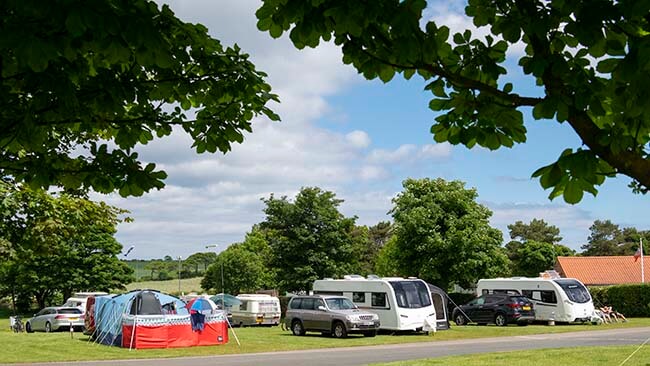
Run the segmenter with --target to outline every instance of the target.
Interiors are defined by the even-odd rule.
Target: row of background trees
[[[558,228],[538,219],[526,223],[518,221],[508,226],[511,239],[504,247],[502,233],[488,224],[493,212],[476,201],[478,195],[475,189],[467,189],[463,182],[438,179],[408,179],[403,182],[404,190],[393,199],[392,222],[380,222],[373,226],[356,225],[357,217],[346,217],[338,210],[342,201],[332,192],[315,187],[302,188],[295,198],[271,196],[264,200],[265,219],[253,226],[242,242],[233,244],[219,254],[211,252],[195,253],[181,261],[181,277],[203,277],[201,284],[205,290],[233,293],[251,292],[262,288],[293,292],[308,291],[315,279],[352,274],[390,276],[415,276],[449,290],[454,285],[468,288],[481,278],[512,275],[533,276],[552,267],[556,257],[576,255],[575,251],[559,243],[562,239]],[[179,262],[170,256],[155,260],[131,260],[129,264],[118,259],[123,247],[114,237],[116,226],[127,212],[123,210],[66,193],[52,194],[18,185],[1,184],[0,293],[26,302],[17,307],[29,306],[29,298],[35,298],[40,306],[80,290],[119,290],[134,279],[133,268],[141,267],[146,274],[143,279],[165,280],[179,277]],[[621,228],[610,221],[594,221],[587,244],[582,246],[584,255],[632,255],[637,249],[640,238],[649,239],[649,233],[631,228]]]
[[[264,200],[266,219],[255,225],[242,242],[234,244],[219,254],[215,263],[209,267],[202,281],[203,289],[236,293],[252,291],[262,288],[276,288],[282,291],[308,291],[314,280],[326,277],[338,277],[352,273],[364,275],[373,274],[384,276],[415,276],[450,290],[454,284],[464,287],[472,286],[478,279],[499,276],[536,276],[540,272],[553,268],[556,257],[577,255],[575,251],[559,243],[562,239],[558,228],[536,218],[529,223],[518,221],[508,226],[511,239],[504,247],[502,233],[488,224],[492,213],[487,207],[478,203],[476,189],[466,189],[463,182],[438,179],[408,179],[403,182],[404,189],[393,201],[394,205],[390,212],[394,222],[381,222],[373,226],[357,226],[355,217],[346,217],[339,212],[338,208],[342,202],[334,193],[315,187],[303,188],[292,201],[287,197],[271,197]],[[638,247],[640,238],[650,239],[650,232],[629,228],[621,228],[610,221],[596,220],[590,229],[591,233],[581,255],[633,255]],[[221,276],[222,269],[225,274],[223,288]]]

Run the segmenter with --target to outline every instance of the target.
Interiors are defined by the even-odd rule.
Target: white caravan
[[[241,302],[239,306],[233,306],[231,309],[233,325],[245,326],[252,325],[279,325],[281,314],[280,302],[278,298],[267,294],[241,294],[236,296]]]
[[[480,279],[477,285],[477,294],[508,293],[522,295],[528,297],[534,303],[535,320],[544,321],[553,320],[561,322],[590,321],[594,308],[591,296],[587,288],[577,279],[567,278],[556,278],[558,279],[514,277],[510,278]]]
[[[76,292],[72,297],[68,298],[62,307],[76,307],[80,309],[84,312],[86,311],[86,304],[88,297],[94,296],[98,296],[109,295],[105,292]]]
[[[380,278],[376,276],[363,277],[349,274],[342,279],[333,279],[315,280],[313,287],[314,294],[342,295],[352,300],[357,307],[371,311],[379,315],[380,321],[380,329],[389,330],[435,330],[436,320],[435,310],[427,284],[423,280],[412,278],[405,279],[400,277]]]

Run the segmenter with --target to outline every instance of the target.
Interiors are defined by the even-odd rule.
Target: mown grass
[[[174,280],[158,281],[146,281],[134,282],[126,286],[128,291],[135,289],[153,289],[172,294],[179,294],[179,283],[178,278]],[[180,284],[181,292],[187,294],[192,292],[201,293],[203,292],[200,283],[203,277],[196,277],[194,278],[189,278],[181,279]]]
[[[311,349],[422,342],[489,337],[510,336],[550,333],[646,326],[650,326],[650,318],[634,319],[627,323],[597,326],[587,325],[570,325],[550,327],[543,325],[534,325],[526,327],[467,326],[461,327],[455,326],[448,330],[438,332],[434,335],[415,334],[405,335],[380,335],[374,338],[367,338],[360,336],[351,336],[347,339],[335,339],[311,332],[305,337],[296,337],[278,327],[255,328],[234,328],[242,346],[237,345],[231,332],[229,343],[225,345],[170,349],[138,350],[131,351],[122,348],[99,345],[88,342],[88,338],[78,333],[71,339],[69,333],[50,333],[16,334],[9,331],[8,318],[1,318],[0,323],[0,343],[6,352],[0,352],[0,363],[39,362],[94,360],[109,360],[133,358],[164,358],[188,356],[199,356]]]
[[[624,366],[650,366],[650,346],[646,345],[642,347],[634,346],[581,347],[509,352],[500,352],[496,353],[446,357],[431,359],[376,364],[372,366],[434,366],[438,365],[453,366],[495,366],[499,365],[518,366],[578,365],[601,366],[620,365],[624,362]]]

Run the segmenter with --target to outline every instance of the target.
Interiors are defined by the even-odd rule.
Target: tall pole
[[[181,261],[182,257],[180,255],[178,258],[178,289],[179,297],[181,294],[181,271],[182,267]]]
[[[642,238],[640,238],[640,249],[641,267],[641,275],[642,283],[645,283],[644,270],[644,258],[643,249]]]

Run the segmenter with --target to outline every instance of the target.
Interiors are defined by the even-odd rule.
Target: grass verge
[[[624,362],[623,366],[645,366],[650,365],[650,346],[647,345],[643,347],[635,346],[580,347],[555,349],[545,349],[529,351],[503,352],[462,356],[455,356],[430,359],[376,364],[372,366],[434,366],[438,365],[453,366],[495,366],[499,365],[518,366],[578,365],[601,366],[620,365]]]
[[[229,343],[225,345],[170,349],[136,350],[131,351],[121,348],[104,346],[88,342],[88,338],[76,332],[72,340],[69,333],[13,333],[9,331],[9,320],[3,317],[0,321],[0,343],[4,349],[11,352],[0,352],[0,363],[50,362],[57,361],[108,360],[138,358],[161,358],[282,351],[323,348],[346,347],[387,344],[394,344],[477,338],[551,333],[646,326],[650,326],[650,318],[636,318],[627,323],[596,326],[588,325],[560,325],[552,327],[541,325],[533,325],[525,327],[510,326],[506,327],[486,326],[455,326],[448,330],[438,332],[434,335],[415,334],[401,335],[380,335],[374,338],[367,338],[360,336],[351,336],[346,339],[336,339],[309,332],[305,337],[296,337],[278,327],[264,327],[234,328],[242,346],[237,345],[231,332]]]

